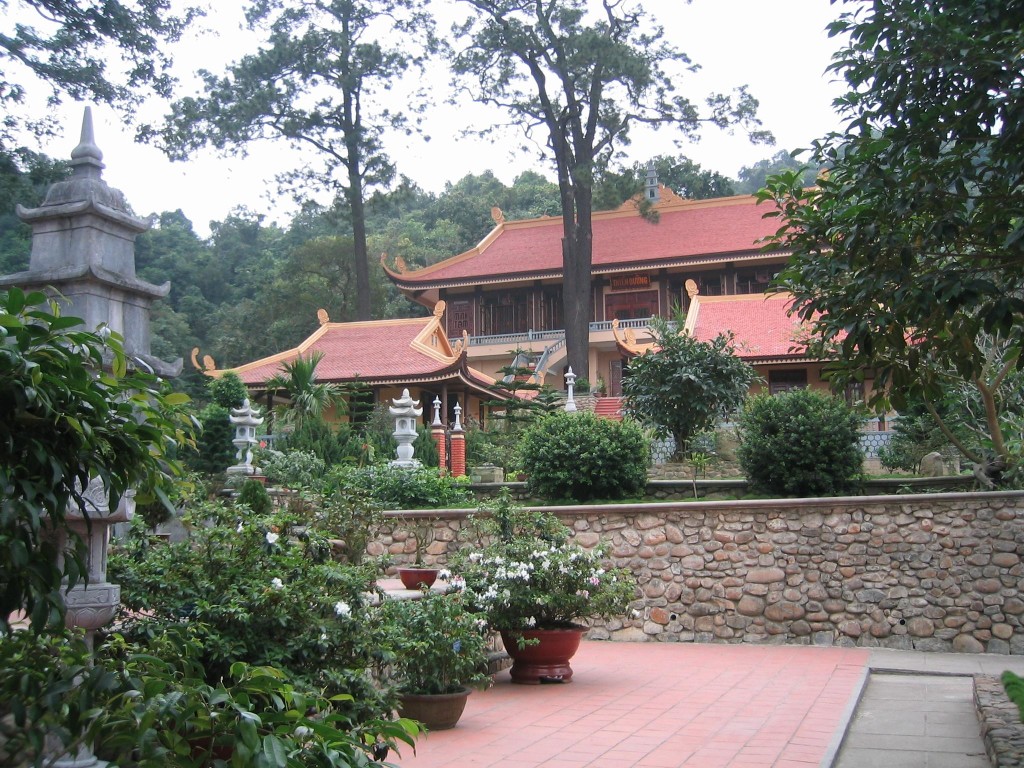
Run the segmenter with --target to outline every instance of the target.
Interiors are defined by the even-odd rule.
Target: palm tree
[[[282,372],[269,379],[267,383],[268,389],[284,390],[291,402],[278,407],[276,411],[285,425],[299,429],[309,420],[321,420],[326,412],[332,406],[343,402],[343,389],[336,384],[316,383],[316,369],[324,354],[316,350],[304,359],[300,353],[294,361],[282,363]]]

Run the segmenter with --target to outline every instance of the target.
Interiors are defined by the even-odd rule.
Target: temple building
[[[295,348],[230,369],[239,376],[250,391],[260,393],[262,404],[273,408],[276,391],[267,384],[283,371],[282,365],[319,354],[323,356],[316,368],[316,382],[351,385],[344,412],[324,414],[329,421],[357,420],[378,403],[389,403],[406,389],[425,406],[424,413],[429,417],[435,398],[441,402],[441,412],[453,422],[456,402],[466,415],[482,419],[488,404],[507,399],[510,395],[497,386],[495,380],[470,366],[465,339],[450,342],[443,328],[445,303],[436,302],[430,317],[342,323],[331,323],[324,309],[319,311],[320,327]],[[219,376],[227,372],[216,369],[208,357],[202,367],[209,375]]]
[[[613,210],[593,213],[592,307],[589,356],[591,387],[611,396],[620,395],[623,370],[628,358],[650,346],[649,318],[656,316],[674,320],[680,310],[685,316],[684,331],[706,341],[724,331],[733,332],[738,355],[753,365],[772,393],[795,387],[828,388],[821,376],[821,362],[807,357],[800,321],[789,315],[790,296],[765,293],[772,278],[784,266],[788,252],[764,249],[763,240],[775,232],[780,224],[752,195],[700,200],[685,200],[651,179],[644,194],[651,204],[651,213],[642,213],[636,198]],[[494,377],[517,356],[534,369],[537,380],[562,389],[566,358],[562,313],[562,222],[559,216],[506,222],[498,209],[493,210],[495,228],[471,250],[422,269],[408,270],[400,259],[384,268],[394,283],[411,300],[433,309],[440,301],[447,305],[445,331],[450,338],[468,335],[468,360],[475,368]],[[850,392],[850,399],[863,399],[864,392]]]

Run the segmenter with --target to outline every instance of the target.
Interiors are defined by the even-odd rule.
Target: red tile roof
[[[345,323],[326,323],[296,348],[233,369],[247,385],[255,386],[263,384],[274,375],[282,372],[281,363],[294,361],[301,353],[305,358],[317,350],[325,355],[317,367],[318,381],[327,382],[388,380],[437,375],[459,366],[461,355],[455,354],[442,334],[437,334],[438,346],[432,347],[431,325],[437,325],[435,316],[421,318]]]
[[[699,257],[723,257],[729,254],[759,251],[761,239],[775,232],[779,225],[776,218],[762,218],[770,210],[768,205],[759,206],[751,195],[707,200],[682,200],[675,198],[658,207],[659,219],[657,224],[642,218],[633,205],[614,211],[596,212],[593,217],[593,272],[614,272],[616,267],[634,269],[649,263],[684,262]],[[562,263],[561,251],[562,223],[559,217],[544,217],[537,219],[500,223],[476,248],[426,268],[401,274],[388,271],[399,286],[422,288],[434,285],[474,282],[489,276],[509,278],[561,273]]]
[[[792,359],[805,356],[805,346],[795,340],[801,336],[801,320],[787,314],[793,298],[786,294],[750,294],[734,296],[696,297],[687,317],[687,330],[699,341],[710,341],[720,333],[730,331],[734,334],[737,354],[749,362],[785,358]]]

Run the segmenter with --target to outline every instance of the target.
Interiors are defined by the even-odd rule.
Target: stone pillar
[[[567,400],[564,409],[567,412],[577,412],[577,406],[574,397],[574,388],[576,377],[570,365],[565,375],[565,378],[567,390]]]
[[[455,422],[451,430],[451,474],[455,477],[462,477],[466,475],[465,432],[460,422],[461,408],[457,401],[454,407],[455,415]]]
[[[440,419],[440,415],[441,401],[436,396],[433,402],[434,412],[433,420],[431,426],[431,435],[439,456],[439,474],[443,476],[447,471],[447,441],[445,428]]]

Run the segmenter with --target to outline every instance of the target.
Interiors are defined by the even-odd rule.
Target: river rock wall
[[[590,637],[619,640],[780,643],[882,647],[959,652],[1024,653],[1024,492],[726,502],[707,502],[553,508],[574,531],[576,540],[586,548],[607,540],[613,565],[631,569],[637,580],[637,596],[628,615],[592,624]],[[437,534],[426,559],[442,564],[458,546],[466,512],[432,513]],[[398,562],[407,561],[413,549],[402,518],[422,513],[390,513],[391,528],[370,546],[370,554],[389,554]]]

